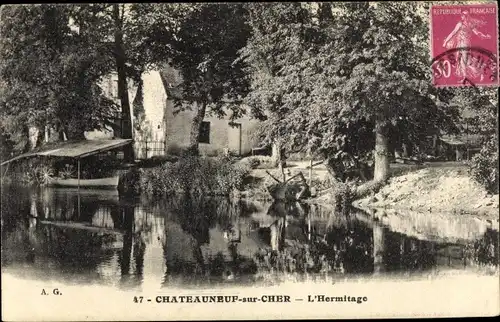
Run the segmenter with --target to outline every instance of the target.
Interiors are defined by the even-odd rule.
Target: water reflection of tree
[[[2,236],[2,240],[10,233],[15,231],[18,226],[26,224],[26,218],[25,214],[29,214],[31,209],[29,201],[30,199],[31,191],[27,188],[18,188],[8,185],[3,185],[1,191],[1,198],[2,202],[0,203],[2,226],[1,232]]]
[[[435,242],[422,240],[396,232],[390,230],[388,226],[383,223],[379,220],[387,217],[385,211],[381,209],[371,215],[364,212],[359,209],[354,210],[361,216],[368,218],[372,218],[373,242],[373,248],[372,252],[373,258],[373,272],[377,273],[395,271],[407,271],[426,270],[436,266],[437,261],[435,249]]]
[[[177,275],[190,276],[204,276],[208,279],[215,277],[225,277],[230,278],[240,275],[251,273],[255,266],[252,260],[238,253],[238,242],[229,238],[227,242],[227,248],[231,258],[227,259],[220,251],[213,255],[204,257],[202,249],[203,244],[210,247],[210,229],[216,227],[223,232],[239,230],[238,221],[244,207],[240,202],[234,202],[225,198],[198,198],[187,196],[182,198],[173,198],[162,202],[161,209],[168,209],[168,218],[179,224],[183,231],[193,238],[194,242],[192,252],[194,263],[175,257],[167,262],[167,272],[165,278],[165,283],[169,280],[169,276]],[[167,244],[164,248],[165,258],[167,258]]]
[[[482,238],[470,243],[466,246],[466,253],[465,255],[472,264],[479,265],[489,265],[498,266],[500,262],[499,261],[499,232],[494,230],[489,227],[486,230]]]
[[[330,226],[322,244],[325,256],[332,269],[337,272],[348,273],[364,273],[372,271],[373,267],[373,259],[372,254],[373,244],[372,229],[360,222],[352,222],[355,220],[349,219],[346,226]]]
[[[256,256],[259,267],[262,271],[300,273],[310,272],[315,273],[322,272],[357,273],[373,271],[372,245],[373,241],[372,228],[367,223],[356,220],[356,217],[348,212],[341,212],[315,205],[273,203],[269,209],[269,214],[277,218],[267,229],[270,235],[268,248],[260,251]]]
[[[57,258],[58,263],[63,267],[72,267],[83,270],[90,271],[94,270],[101,261],[111,258],[113,252],[102,248],[105,244],[114,239],[114,236],[82,230],[46,225],[37,230],[39,235],[39,239],[44,241],[38,251],[39,254],[43,254],[53,258]]]
[[[499,232],[494,230],[488,227],[483,238],[475,242],[476,255],[474,259],[477,263],[489,265],[499,265]]]
[[[385,269],[388,271],[394,271],[398,270],[411,271],[431,269],[437,265],[436,246],[436,242],[421,240],[398,233],[389,231],[389,229],[385,227],[385,250],[384,259]]]
[[[123,214],[123,218],[122,227],[124,231],[123,238],[123,246],[122,250],[119,254],[120,272],[121,280],[122,284],[127,282],[130,272],[130,267],[132,247],[133,243],[134,223],[134,208],[130,206],[122,206],[121,209]]]
[[[318,271],[322,268],[320,255],[316,244],[311,242],[304,242],[308,233],[307,221],[305,220],[309,215],[310,207],[294,203],[287,203],[275,202],[268,208],[268,214],[276,219],[267,227],[261,227],[261,237],[270,245],[255,254],[255,259],[259,269],[262,272],[295,272]],[[287,234],[291,225],[300,227],[291,235]]]

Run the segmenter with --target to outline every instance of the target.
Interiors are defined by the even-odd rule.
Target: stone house
[[[224,153],[228,152],[235,155],[244,155],[249,154],[258,143],[257,138],[253,135],[259,124],[259,121],[246,117],[231,121],[229,116],[222,118],[212,115],[208,111],[202,123],[199,138],[199,149],[201,154],[212,155]],[[180,73],[173,68],[167,65],[161,72],[165,86],[170,95],[167,95],[164,113],[165,131],[165,148],[167,152],[172,152],[187,148],[189,144],[191,125],[195,116],[195,111],[188,108],[178,113],[174,113],[175,109],[173,97],[180,94],[176,87],[182,81]]]
[[[222,119],[212,116],[206,116],[202,123],[199,138],[199,149],[201,154],[210,155],[229,153],[236,155],[245,155],[250,153],[252,149],[257,146],[257,142],[253,137],[253,132],[258,125],[258,121],[247,118],[242,118],[232,122],[228,118]],[[174,153],[189,146],[190,132],[195,112],[189,110],[180,112],[174,115],[173,100],[167,100],[167,107],[165,111],[165,118],[166,138],[165,143],[166,151]]]
[[[179,73],[174,69],[168,66],[161,71],[150,71],[142,74],[142,93],[139,92],[137,85],[129,83],[129,98],[131,109],[134,144],[136,158],[143,159],[158,155],[163,155],[167,153],[175,153],[188,147],[191,127],[195,112],[188,108],[178,113],[174,113],[175,108],[173,97],[177,91],[175,87],[181,80]],[[229,152],[235,155],[248,155],[258,143],[253,133],[257,128],[259,121],[246,117],[231,121],[229,117],[222,118],[212,115],[208,112],[203,121],[199,139],[199,149],[201,154],[208,155],[222,154]],[[100,85],[106,96],[114,100],[118,105],[120,104],[117,94],[117,76],[113,74],[104,78]],[[119,130],[107,129],[109,130],[91,131],[84,133],[87,139],[108,139],[120,137]],[[120,127],[124,121],[117,114],[116,123]],[[137,104],[143,105],[138,112]]]

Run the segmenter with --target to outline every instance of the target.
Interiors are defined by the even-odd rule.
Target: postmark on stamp
[[[486,3],[471,5],[436,5],[431,7],[430,18],[430,29],[433,84],[438,87],[451,86],[498,86],[499,82],[498,73],[498,8],[496,4]]]

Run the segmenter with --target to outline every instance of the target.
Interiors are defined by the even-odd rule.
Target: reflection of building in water
[[[143,266],[141,274],[143,283],[142,286],[149,289],[160,286],[166,269],[166,265],[164,255],[164,243],[166,235],[165,220],[163,216],[154,215],[145,208],[137,207],[135,210],[135,240],[133,246],[134,257],[137,268],[137,272],[140,268],[141,256]]]
[[[96,211],[94,215],[92,216],[91,221],[92,225],[99,227],[114,229],[116,224],[111,215],[112,210],[110,207],[99,207]]]
[[[325,261],[336,273],[408,272],[450,267],[462,269],[476,263],[498,265],[498,231],[490,229],[483,231],[474,227],[474,235],[465,234],[457,224],[448,224],[451,228],[445,231],[446,236],[466,236],[470,242],[453,240],[449,245],[437,238],[433,241],[426,239],[428,235],[412,235],[413,231],[433,225],[421,223],[421,217],[408,215],[411,219],[400,220],[397,227],[388,227],[352,211],[347,217],[318,206],[299,209],[287,208],[292,215],[276,216],[259,208],[253,208],[254,214],[245,213],[226,201],[207,203],[192,200],[191,203],[169,201],[157,207],[120,202],[102,195],[81,195],[79,210],[75,192],[59,191],[55,194],[50,194],[41,189],[38,194],[15,194],[3,200],[14,200],[8,207],[2,203],[2,257],[9,264],[28,263],[40,271],[67,276],[75,279],[154,288],[166,283],[207,280],[218,280],[222,277],[252,275],[257,261],[261,276],[269,272],[254,253],[266,255],[281,254],[275,257],[276,262],[288,256],[294,260],[295,268],[280,264],[272,268],[274,272],[322,272]],[[61,226],[40,224],[41,221],[56,221],[66,224]],[[29,257],[29,250],[34,248],[34,256]],[[444,222],[438,226],[446,228]],[[267,235],[261,234],[266,229]]]
[[[223,255],[226,260],[232,260],[232,255],[229,246],[231,242],[234,242],[237,246],[238,255],[250,258],[264,245],[259,239],[256,233],[252,233],[252,220],[248,218],[239,217],[241,218],[234,218],[227,228],[217,225],[209,230],[210,240],[208,244],[202,247],[204,258],[213,258],[219,253]]]

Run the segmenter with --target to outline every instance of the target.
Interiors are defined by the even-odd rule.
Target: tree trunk
[[[377,119],[375,123],[375,154],[374,159],[375,163],[374,168],[374,181],[385,181],[389,176],[389,161],[388,136],[388,132],[387,127],[381,119]]]
[[[437,157],[438,155],[438,138],[437,134],[434,134],[432,140],[432,152],[434,157]]]
[[[286,179],[285,173],[284,172],[284,168],[286,165],[283,146],[281,139],[275,139],[272,145],[272,157],[282,177],[282,179],[283,183]]]
[[[41,127],[43,128],[38,128],[37,136],[35,146],[35,148],[40,146],[44,144],[45,132],[45,127]]]
[[[120,16],[119,4],[113,4],[113,17],[115,25],[114,44],[118,81],[118,96],[121,103],[122,113],[121,117],[122,121],[121,137],[124,139],[132,139],[132,126],[130,110],[130,105],[127,86],[126,63],[126,55],[123,46],[123,24],[122,19]],[[124,147],[124,160],[130,162],[134,160],[134,152],[132,144]]]
[[[328,157],[327,157],[324,163],[327,170],[331,178],[332,179],[336,182],[344,182],[345,180],[345,169],[342,168],[341,165],[338,160]]]
[[[64,141],[65,139],[65,134],[67,131],[59,122],[56,127],[57,134],[58,136],[58,140],[60,141]],[[66,138],[67,138],[67,134],[66,133]]]
[[[196,112],[191,125],[189,149],[189,153],[193,155],[199,155],[199,137],[200,133],[201,125],[205,116],[206,110],[206,105],[208,105],[204,102],[200,104],[196,104],[195,112]]]

